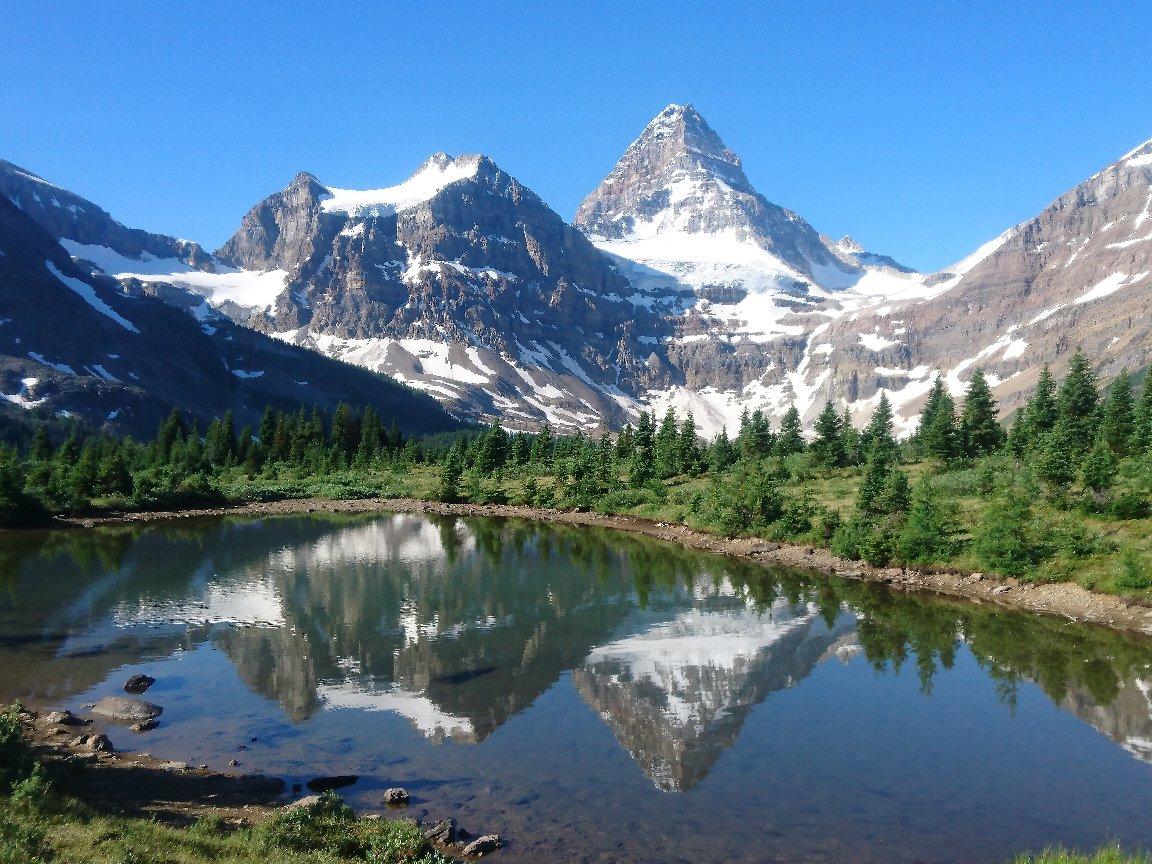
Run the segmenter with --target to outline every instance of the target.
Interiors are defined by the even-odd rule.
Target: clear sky
[[[305,169],[334,186],[372,188],[400,182],[432,152],[486,152],[568,218],[651,117],[670,102],[692,102],[743,160],[752,183],[771,200],[795,210],[828,235],[851,234],[868,247],[924,269],[941,268],[1023,218],[1152,135],[1152,11],[1147,2],[721,2],[328,2],[111,2],[6,0],[0,30],[0,155],[96,201],[124,223],[193,239],[213,249],[233,232],[246,209]]]

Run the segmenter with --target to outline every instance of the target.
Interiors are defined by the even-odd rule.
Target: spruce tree
[[[1005,434],[997,419],[997,409],[995,401],[982,370],[976,367],[966,392],[960,423],[960,435],[962,450],[967,457],[976,458],[993,452],[1000,449],[1004,441]]]
[[[1057,399],[1058,424],[1063,424],[1068,432],[1070,444],[1076,454],[1084,454],[1094,444],[1096,416],[1099,399],[1095,376],[1082,352],[1078,349],[1071,359],[1067,375],[1059,387]]]
[[[693,413],[689,412],[682,423],[679,435],[677,451],[678,463],[678,473],[687,474],[697,471],[697,465],[700,459],[700,451]]]
[[[1152,372],[1146,372],[1142,394],[1140,399],[1134,410],[1134,425],[1132,439],[1132,450],[1137,453],[1152,451]]]
[[[43,463],[48,461],[52,458],[53,449],[45,428],[42,424],[37,428],[29,448],[29,458],[34,461]]]
[[[1131,452],[1135,422],[1135,409],[1130,376],[1124,369],[1112,384],[1100,411],[1099,437],[1108,445],[1115,454],[1122,457]]]
[[[782,458],[803,452],[805,448],[799,411],[792,405],[782,418],[780,430],[773,445],[773,454]]]
[[[1035,463],[1037,476],[1046,483],[1058,489],[1064,488],[1076,478],[1077,455],[1073,441],[1073,436],[1068,423],[1062,418],[1056,428],[1041,440]]]
[[[843,422],[837,413],[832,402],[828,401],[815,423],[814,428],[815,437],[809,448],[813,461],[824,468],[833,469],[841,467],[847,463],[843,437]]]
[[[846,408],[841,420],[841,439],[843,443],[846,465],[859,465],[862,459],[861,450],[861,435],[854,425],[850,410]]]
[[[925,475],[920,478],[913,488],[907,516],[897,538],[897,551],[903,561],[914,564],[930,563],[947,558],[951,552],[955,528],[936,498],[929,477]]]
[[[1030,498],[1016,488],[994,498],[985,510],[977,526],[974,539],[974,549],[980,559],[991,569],[999,573],[1018,576],[1027,573],[1040,558],[1040,548],[1033,523]]]
[[[1034,392],[1024,411],[1027,422],[1029,447],[1039,445],[1041,437],[1054,430],[1058,417],[1058,411],[1055,387],[1048,364],[1043,364]]]
[[[1112,449],[1106,440],[1101,438],[1096,443],[1085,459],[1081,469],[1081,482],[1085,488],[1099,495],[1111,487],[1117,472],[1117,461]]]
[[[726,470],[736,462],[737,456],[736,449],[729,439],[726,431],[723,427],[719,434],[708,449],[708,469],[714,475],[719,474]]]
[[[880,451],[884,462],[889,463],[896,461],[898,457],[898,450],[893,431],[893,412],[885,391],[881,391],[879,401],[868,426],[861,437],[861,449],[866,459],[870,462],[873,453]]]
[[[954,402],[947,391],[943,377],[938,375],[930,392],[924,409],[921,415],[919,427],[915,437],[916,447],[925,457],[947,463],[959,455],[959,433],[957,427]]]

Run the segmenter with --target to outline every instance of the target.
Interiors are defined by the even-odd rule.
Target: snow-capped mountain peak
[[[322,210],[326,212],[341,212],[353,216],[368,214],[375,216],[382,216],[408,209],[429,200],[450,184],[475,177],[484,157],[477,155],[468,155],[455,158],[441,152],[433,155],[410,177],[402,183],[381,189],[355,190],[327,187],[328,196],[322,202]]]

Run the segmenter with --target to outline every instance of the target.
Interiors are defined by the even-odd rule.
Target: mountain
[[[256,421],[267,403],[287,410],[303,405],[332,409],[342,400],[357,405],[371,404],[412,432],[436,431],[458,425],[434,401],[379,376],[273,340],[210,310],[202,300],[170,285],[116,280],[74,256],[81,245],[153,263],[166,254],[200,274],[213,263],[198,245],[123,227],[94,205],[6,162],[0,171],[0,265],[0,402],[6,410],[75,417],[113,431],[148,435],[174,406],[201,420],[233,410],[242,424]]]
[[[862,411],[874,405],[880,387],[890,395],[906,430],[910,429],[936,374],[944,375],[952,393],[959,395],[976,365],[985,369],[1005,415],[1018,408],[1029,395],[1045,362],[1059,378],[1075,348],[1083,349],[1105,382],[1126,368],[1136,372],[1152,363],[1152,331],[1147,314],[1152,305],[1152,141],[1148,141],[1055,200],[1035,217],[1008,230],[954,266],[925,280],[929,293],[913,300],[876,305],[832,322],[806,348],[803,382],[825,397],[854,402]]]
[[[301,172],[289,186],[251,208],[235,235],[214,256],[210,273],[178,261],[123,261],[91,247],[73,249],[121,279],[170,282],[193,290],[233,318],[278,338],[388,375],[431,394],[457,414],[531,428],[546,422],[569,428],[623,425],[641,392],[667,384],[671,375],[661,347],[664,325],[661,313],[636,293],[612,263],[535,195],[486,157],[435,154],[404,183],[376,190],[351,190],[326,185]]]
[[[794,212],[770,202],[751,185],[738,158],[692,106],[669,105],[650,122],[579,209],[574,223],[614,260],[639,292],[667,299],[673,332],[666,342],[673,385],[644,394],[643,403],[660,411],[670,404],[682,413],[690,409],[706,434],[737,426],[742,410],[761,408],[778,417],[795,401],[806,416],[818,411],[817,399],[822,381],[811,385],[804,362],[810,339],[836,318],[892,298],[923,295],[924,277],[888,257],[867,252],[848,237],[835,244]]]

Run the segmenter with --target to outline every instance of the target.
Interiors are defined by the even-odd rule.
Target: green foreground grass
[[[280,812],[251,829],[226,826],[221,820],[201,820],[188,827],[172,827],[147,818],[110,815],[57,791],[42,764],[34,758],[23,741],[18,705],[0,714],[0,864],[231,864],[335,864],[339,862],[370,862],[374,864],[448,864],[450,860],[431,847],[415,824],[405,821],[359,819],[334,793],[326,793],[315,805]]]
[[[1036,856],[1019,856],[1012,864],[1152,864],[1152,857],[1144,853],[1127,854],[1120,847],[1108,846],[1092,853],[1083,854],[1061,849],[1049,849]]]

